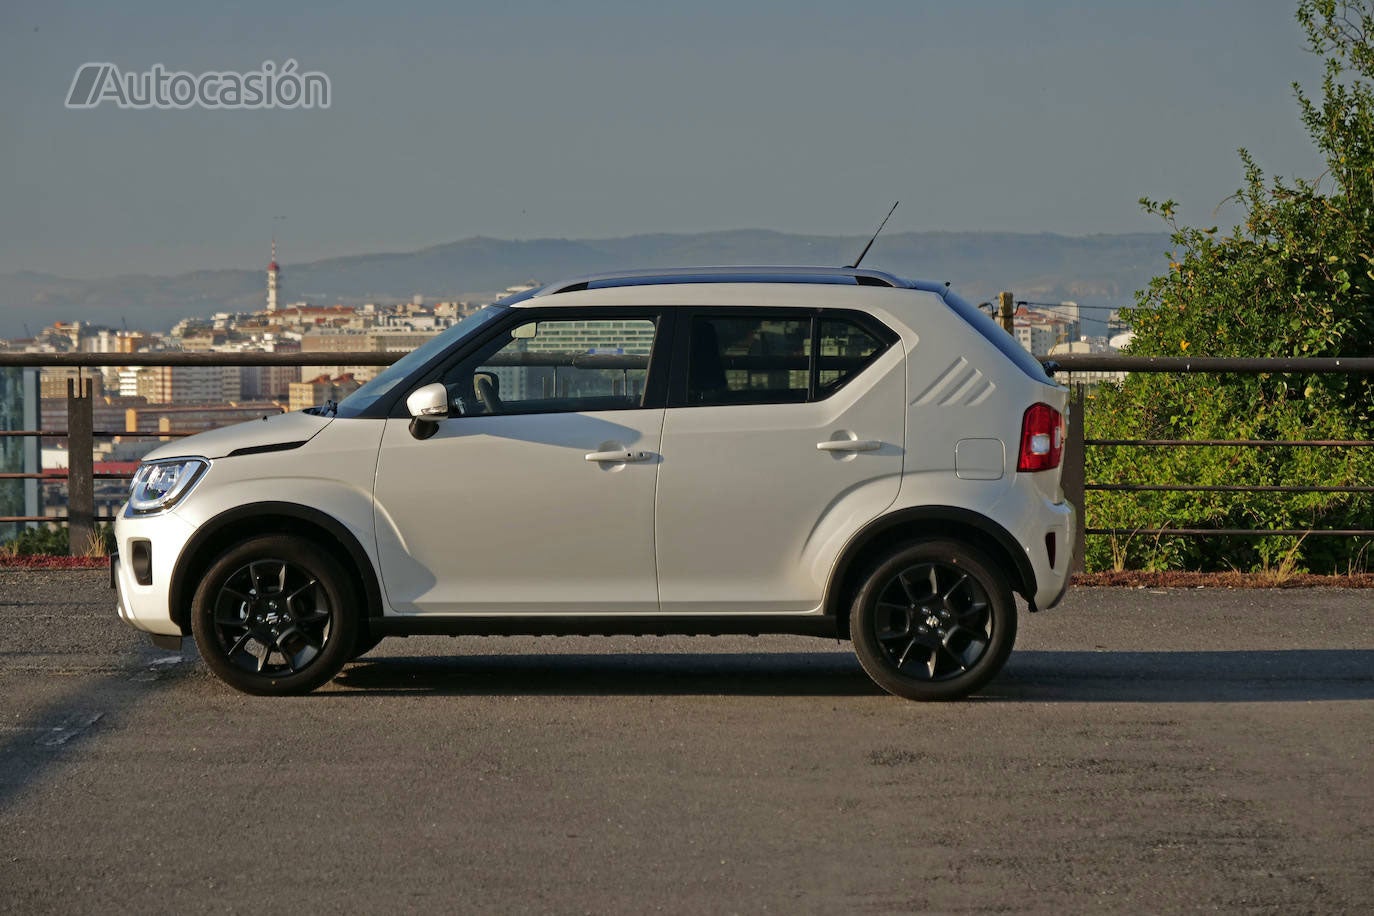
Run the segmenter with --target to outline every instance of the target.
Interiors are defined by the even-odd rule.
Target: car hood
[[[302,444],[312,438],[332,422],[334,418],[297,411],[289,413],[266,416],[260,420],[250,421],[197,434],[159,446],[144,457],[144,462],[181,457],[221,458],[243,450],[266,451],[286,450]]]

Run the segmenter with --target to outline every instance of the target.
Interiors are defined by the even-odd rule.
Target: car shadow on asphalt
[[[349,666],[333,681],[339,693],[470,695],[647,695],[838,696],[882,695],[850,654],[837,652],[695,653],[432,656],[363,658]],[[1014,652],[1002,674],[976,696],[979,702],[1293,702],[1374,699],[1374,650],[1299,649],[1291,650],[1169,652],[1165,651],[1058,651],[1030,650]]]
[[[354,662],[335,678],[334,685],[374,694],[381,693],[479,695],[636,695],[845,696],[882,694],[881,690],[870,681],[851,654],[834,652],[690,653],[421,656],[364,658]]]

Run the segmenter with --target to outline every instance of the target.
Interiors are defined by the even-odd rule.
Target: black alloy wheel
[[[945,700],[962,698],[982,687],[1003,667],[1015,640],[1016,611],[1009,584],[980,553],[955,541],[929,541],[903,547],[875,566],[863,581],[851,612],[851,635],[859,661],[876,683],[895,695],[917,700]]]
[[[214,673],[231,686],[248,693],[267,695],[305,693],[329,681],[353,655],[357,638],[357,610],[349,599],[349,580],[332,556],[306,540],[287,536],[266,536],[242,543],[223,554],[206,573],[193,601],[192,628],[201,655]]]

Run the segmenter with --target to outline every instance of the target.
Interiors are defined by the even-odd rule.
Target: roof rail
[[[726,266],[635,270],[604,273],[579,277],[550,285],[534,294],[539,296],[584,290],[628,286],[703,283],[781,283],[867,285],[900,288],[924,288],[926,284],[916,284],[882,271],[853,268],[788,266],[771,267],[748,266]]]

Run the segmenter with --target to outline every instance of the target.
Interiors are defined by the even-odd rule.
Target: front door
[[[510,327],[478,352],[442,373],[455,408],[430,439],[416,439],[404,419],[387,419],[379,458],[375,490],[375,521],[384,590],[393,609],[411,614],[642,613],[658,609],[653,534],[654,503],[664,411],[649,392],[649,363],[659,321],[655,315],[604,320],[560,310],[560,316]]]

